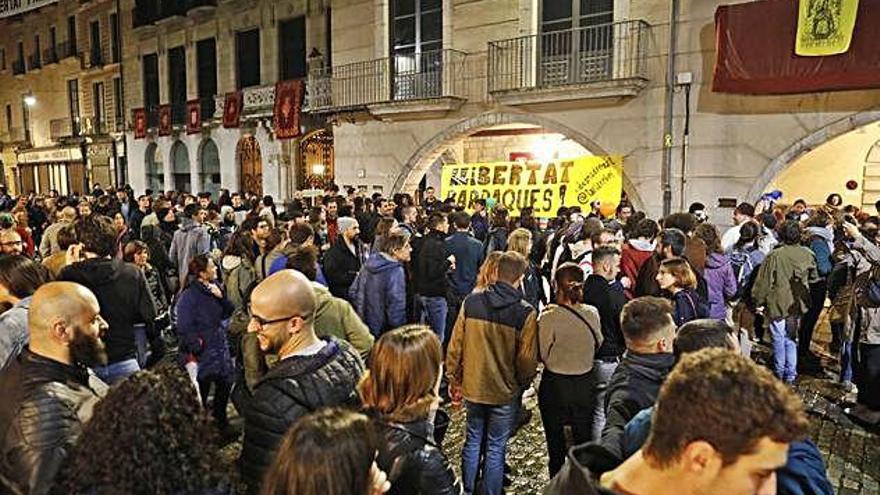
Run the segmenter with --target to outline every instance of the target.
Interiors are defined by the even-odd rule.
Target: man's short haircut
[[[58,244],[62,251],[66,251],[69,246],[77,243],[77,239],[75,227],[73,224],[68,224],[59,228],[56,238]]]
[[[502,254],[498,261],[497,276],[498,280],[513,284],[522,277],[528,267],[528,261],[521,254],[511,251],[507,251]]]
[[[443,213],[437,212],[432,214],[428,217],[427,224],[427,228],[432,230],[437,228],[443,221],[447,216]]]
[[[476,206],[477,204],[485,208],[486,206],[486,200],[483,198],[479,198],[473,201],[473,202]]]
[[[787,220],[779,229],[779,236],[781,242],[787,245],[795,245],[800,243],[802,233],[799,222],[792,220]]]
[[[664,228],[672,228],[677,229],[686,234],[688,234],[693,231],[698,223],[696,216],[690,213],[680,212],[668,215],[663,221]]]
[[[288,235],[290,242],[295,245],[299,245],[303,243],[309,238],[314,236],[314,230],[309,223],[294,223],[289,227]]]
[[[212,195],[211,192],[205,191],[203,192],[198,193],[198,198],[203,199],[210,199]]]
[[[607,260],[620,255],[620,251],[612,246],[602,246],[595,249],[592,254],[592,261],[593,265],[596,265],[602,263]]]
[[[755,213],[755,207],[751,204],[747,202],[741,202],[736,208],[736,212],[742,215],[750,217],[754,217]]]
[[[691,442],[706,441],[720,454],[723,466],[730,466],[741,456],[753,453],[759,441],[766,437],[777,443],[790,443],[806,436],[809,425],[801,399],[781,381],[772,376],[770,372],[746,358],[728,350],[720,349],[705,349],[697,352],[685,354],[666,379],[661,388],[653,415],[650,435],[643,449],[643,453],[651,464],[664,468],[674,463]]]
[[[470,216],[465,212],[461,211],[459,212],[455,212],[450,215],[450,217],[456,229],[461,230],[467,230],[470,225]]]
[[[383,237],[381,251],[389,255],[402,248],[406,245],[409,240],[409,235],[406,233],[399,230],[392,230]]]
[[[258,227],[259,223],[263,218],[257,217],[247,217],[242,223],[240,230],[245,231],[249,231],[254,230]]]
[[[644,296],[632,300],[625,304],[621,313],[621,329],[626,340],[634,342],[651,342],[663,330],[674,323],[672,318],[673,308],[672,304],[668,299],[650,296]]]
[[[110,256],[116,253],[116,242],[117,234],[112,220],[106,216],[100,215],[92,215],[79,220],[75,225],[76,237],[84,246],[85,251],[91,252],[100,257]]]
[[[184,217],[188,218],[192,218],[196,216],[202,207],[196,203],[191,203],[185,207],[183,213]]]
[[[718,348],[734,350],[731,339],[735,334],[734,329],[724,321],[713,319],[697,319],[686,323],[679,328],[673,343],[673,353],[678,361],[685,354],[708,348]]]
[[[298,246],[294,251],[287,255],[286,262],[286,268],[296,270],[302,273],[311,281],[316,280],[317,274],[317,267],[318,249],[313,245]]]
[[[645,218],[637,223],[632,233],[632,238],[643,238],[652,240],[656,237],[660,230],[657,222],[651,219]]]
[[[613,228],[604,227],[600,229],[593,232],[590,237],[591,242],[594,248],[600,245],[601,241],[602,234],[608,234],[615,238],[617,233]]]
[[[685,252],[687,241],[687,236],[682,230],[675,228],[665,228],[660,235],[660,242],[662,246],[670,246],[674,256],[683,256]]]
[[[402,217],[406,217],[410,215],[414,212],[417,212],[417,208],[415,206],[411,205],[406,205],[408,206],[403,206],[401,209],[401,213]]]

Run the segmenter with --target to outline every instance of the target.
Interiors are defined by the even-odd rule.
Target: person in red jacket
[[[623,245],[620,261],[622,281],[628,300],[634,297],[633,288],[637,279],[639,271],[642,265],[655,252],[655,238],[659,232],[659,226],[655,221],[648,219],[642,219],[633,230],[631,238]]]

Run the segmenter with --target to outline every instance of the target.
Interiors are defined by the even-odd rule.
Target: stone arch
[[[428,169],[442,154],[452,144],[479,131],[502,124],[529,124],[539,126],[550,131],[561,134],[582,146],[594,155],[608,155],[607,151],[586,135],[565,125],[545,117],[528,113],[496,112],[488,112],[458,122],[450,126],[419,147],[406,163],[394,184],[393,191],[411,191],[417,189],[419,182]],[[623,179],[623,188],[632,204],[638,209],[643,209],[643,203],[636,188],[629,180],[624,170]]]
[[[219,149],[214,140],[209,137],[203,140],[199,145],[197,153],[198,159],[198,179],[197,188],[201,191],[211,193],[216,200],[220,186],[220,178],[221,174],[220,163]]]
[[[150,142],[147,146],[144,155],[146,189],[151,189],[155,192],[164,189],[164,165],[161,159],[162,155],[156,142]]]
[[[754,183],[746,196],[746,200],[755,201],[762,195],[769,184],[784,170],[799,157],[809,152],[824,143],[853,130],[871,123],[880,121],[880,111],[867,111],[854,114],[833,122],[812,132],[791,145],[769,163]]]
[[[189,152],[184,142],[177,140],[172,144],[170,152],[172,170],[173,186],[175,190],[180,191],[192,192],[191,176]]]

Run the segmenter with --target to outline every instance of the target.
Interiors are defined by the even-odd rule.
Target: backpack
[[[751,257],[751,251],[747,250],[734,249],[729,255],[730,262],[737,282],[737,290],[734,299],[740,298],[751,277],[751,275],[755,268],[754,263]]]
[[[246,332],[250,321],[250,316],[248,310],[250,296],[257,284],[256,278],[246,287],[242,287],[240,277],[241,272],[244,268],[244,264],[241,264],[228,273],[226,279],[226,288],[228,293],[238,295],[241,301],[241,305],[237,306],[230,317],[228,331],[232,335],[240,335]]]

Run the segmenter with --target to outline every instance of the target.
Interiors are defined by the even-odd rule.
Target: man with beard
[[[279,361],[256,386],[251,399],[243,402],[244,438],[240,462],[242,478],[248,485],[249,493],[258,493],[260,480],[275,456],[275,452],[288,428],[300,418],[310,412],[327,407],[357,405],[358,401],[355,388],[363,372],[363,364],[357,352],[348,343],[332,338],[321,339],[317,336],[313,327],[316,310],[316,297],[309,281],[304,275],[294,270],[286,269],[271,275],[255,288],[251,296],[251,319],[248,332],[256,332],[260,348],[265,353],[278,355]]]
[[[0,406],[0,484],[3,493],[46,494],[51,487],[58,471],[81,432],[82,426],[91,416],[93,407],[106,392],[107,386],[86,367],[105,364],[107,357],[101,337],[108,325],[100,315],[98,300],[92,292],[78,284],[67,282],[53,282],[41,286],[33,296],[28,319],[30,343],[10,366],[0,374],[0,393],[4,400]]]

